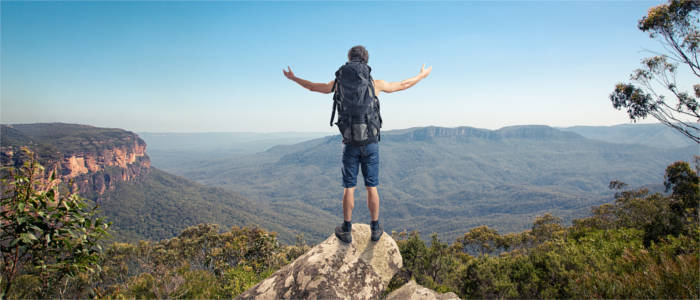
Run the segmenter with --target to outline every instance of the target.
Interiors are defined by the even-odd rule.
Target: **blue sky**
[[[328,126],[331,106],[330,95],[311,93],[283,77],[281,70],[289,64],[298,77],[326,83],[345,60],[349,48],[360,43],[368,49],[374,78],[396,81],[416,75],[423,63],[434,67],[431,76],[407,91],[380,95],[386,130],[418,126],[469,126],[494,129],[509,125],[542,124],[553,126],[590,125],[611,125],[629,122],[624,111],[615,111],[607,98],[616,83],[625,80],[643,57],[651,55],[643,49],[660,50],[660,45],[636,28],[637,20],[660,1],[510,2],[88,2],[1,2],[1,123],[64,122],[123,128],[135,131],[195,132],[202,131],[337,131]]]

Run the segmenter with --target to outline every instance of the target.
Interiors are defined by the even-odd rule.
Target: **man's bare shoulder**
[[[385,90],[388,83],[384,80],[379,79],[379,80],[374,79],[373,81],[376,93],[378,93]]]

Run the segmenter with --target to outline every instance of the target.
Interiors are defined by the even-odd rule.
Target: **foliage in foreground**
[[[394,289],[414,277],[418,283],[441,292],[453,291],[463,298],[698,298],[700,294],[700,253],[699,249],[700,230],[697,207],[700,196],[697,173],[686,162],[677,162],[667,167],[665,184],[671,195],[651,194],[645,189],[617,192],[615,203],[594,207],[592,217],[575,220],[571,227],[562,227],[558,218],[548,215],[538,217],[530,230],[521,233],[501,235],[496,231],[485,226],[474,228],[451,245],[441,242],[434,234],[428,247],[416,233],[394,233],[404,261],[404,267],[392,280],[390,289]],[[619,182],[612,182],[610,187],[619,189],[625,186]]]
[[[308,250],[302,238],[293,246],[280,246],[275,235],[258,228],[232,227],[230,231],[220,232],[218,225],[206,224],[186,228],[178,237],[157,242],[142,241],[137,244],[117,243],[107,249],[103,258],[103,271],[98,279],[99,284],[95,289],[96,296],[113,298],[208,298],[232,298],[251,287]]]
[[[0,190],[0,251],[2,255],[0,285],[0,297],[34,298],[67,297],[68,290],[72,290],[72,296],[82,296],[84,291],[75,285],[100,271],[101,247],[98,242],[107,236],[109,225],[103,218],[97,217],[95,209],[88,208],[86,200],[73,193],[59,193],[54,174],[47,180],[39,178],[44,168],[38,164],[32,153],[25,149],[27,156],[32,157],[19,169],[11,168],[2,170],[2,186]]]

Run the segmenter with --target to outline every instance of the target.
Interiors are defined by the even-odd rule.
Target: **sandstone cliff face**
[[[83,197],[96,198],[115,187],[116,183],[136,180],[150,170],[150,160],[145,151],[146,143],[134,133],[119,129],[109,129],[80,125],[55,123],[53,124],[28,124],[9,126],[3,125],[3,135],[0,150],[3,165],[21,165],[27,158],[19,148],[27,147],[36,153],[40,163],[46,168],[42,177],[47,178],[55,171],[59,180],[65,183],[71,183]]]
[[[125,182],[135,180],[149,171],[150,167],[150,160],[145,152],[146,144],[137,136],[132,145],[109,149],[105,149],[96,154],[92,153],[79,153],[64,157],[63,161],[60,164],[60,178],[63,182],[72,180],[77,187],[81,194],[97,196],[104,194],[108,190],[112,190],[117,182]]]

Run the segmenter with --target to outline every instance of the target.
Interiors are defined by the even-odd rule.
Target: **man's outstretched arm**
[[[375,80],[375,88],[380,91],[388,93],[404,90],[411,87],[417,83],[421,80],[429,75],[432,69],[432,66],[426,69],[424,64],[421,68],[419,75],[409,78],[399,82],[389,82],[382,80]]]
[[[288,65],[288,70],[283,70],[284,75],[289,79],[310,90],[313,91],[326,94],[331,93],[332,88],[335,80],[333,80],[327,83],[315,83],[296,77]]]

